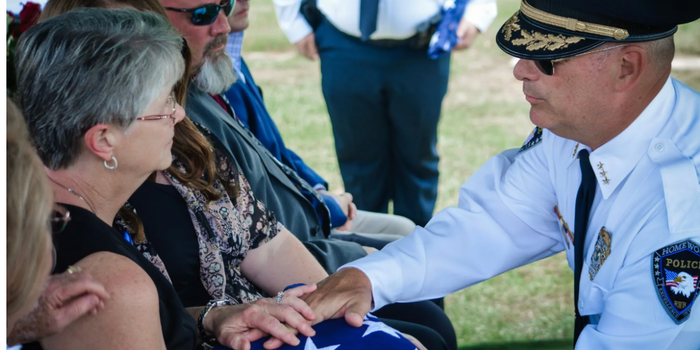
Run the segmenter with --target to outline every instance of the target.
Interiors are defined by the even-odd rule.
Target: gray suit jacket
[[[200,124],[209,130],[210,134],[206,135],[216,148],[227,153],[234,161],[247,179],[253,191],[254,196],[262,201],[266,207],[274,212],[278,220],[299,239],[330,274],[342,265],[366,255],[364,249],[357,243],[343,241],[326,237],[320,224],[318,216],[311,203],[301,193],[294,183],[283,170],[280,163],[272,156],[249,130],[223,110],[217,102],[193,83],[189,83],[186,107],[187,116],[193,121]]]

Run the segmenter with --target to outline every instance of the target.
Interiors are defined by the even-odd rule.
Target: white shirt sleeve
[[[313,30],[299,10],[300,8],[301,0],[273,0],[279,25],[291,43],[296,43],[313,32]]]
[[[495,0],[471,0],[467,5],[463,18],[475,25],[478,30],[482,33],[486,32],[488,28],[495,18],[497,14],[497,6]]]
[[[548,172],[543,144],[529,150],[512,162],[510,157],[515,150],[507,151],[491,159],[461,187],[459,205],[438,212],[425,228],[419,227],[408,236],[388,245],[382,250],[342,267],[355,267],[363,271],[371,280],[374,305],[374,310],[391,303],[416,301],[440,297],[480,282],[509,270],[552,255],[564,249],[564,244],[553,209],[556,203],[556,198]]]

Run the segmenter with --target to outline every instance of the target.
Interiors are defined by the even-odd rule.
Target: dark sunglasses
[[[577,57],[595,53],[597,53],[619,48],[625,47],[630,45],[618,45],[596,50],[590,51],[577,55],[565,58],[560,59],[548,60],[533,60],[534,63],[538,70],[544,74],[550,76],[554,74],[554,64],[557,63],[566,61]]]
[[[550,76],[554,74],[554,60],[534,60],[533,62],[540,72],[541,72],[546,75]]]
[[[204,26],[212,24],[217,18],[222,9],[227,17],[232,13],[235,4],[235,0],[224,0],[219,4],[208,4],[200,7],[188,9],[166,7],[165,9],[167,10],[179,12],[187,12],[191,14],[191,20],[194,25],[199,26]]]

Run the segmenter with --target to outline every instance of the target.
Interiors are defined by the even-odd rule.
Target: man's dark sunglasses
[[[188,9],[166,7],[166,10],[181,12],[187,12],[191,14],[191,20],[194,25],[199,26],[204,26],[212,24],[217,18],[222,9],[227,17],[232,13],[235,4],[235,0],[224,0],[219,4],[208,4],[200,7]]]
[[[551,60],[534,60],[535,66],[544,74],[549,76],[553,75],[554,71],[554,62]]]
[[[554,64],[557,63],[566,61],[576,57],[602,52],[614,49],[630,46],[625,44],[621,44],[623,45],[619,45],[608,47],[602,49],[584,52],[584,53],[569,57],[560,59],[548,60],[533,60],[534,63],[538,70],[544,74],[550,76],[554,74]]]

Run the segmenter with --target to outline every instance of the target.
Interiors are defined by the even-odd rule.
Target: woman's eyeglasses
[[[590,54],[597,53],[619,48],[625,47],[630,45],[618,45],[616,46],[608,47],[603,49],[590,51],[577,55],[565,58],[552,60],[533,60],[534,63],[538,70],[544,74],[550,76],[554,74],[554,64],[562,62],[578,57]]]
[[[175,124],[175,119],[174,115],[176,112],[177,106],[175,97],[173,92],[168,98],[167,102],[168,108],[172,111],[170,114],[154,115],[147,116],[141,117],[137,117],[136,120],[143,121],[149,121],[166,119],[170,118]]]
[[[224,11],[225,16],[230,16],[235,5],[235,0],[224,0],[219,4],[208,4],[200,7],[187,9],[166,7],[165,9],[167,10],[179,12],[187,12],[191,14],[191,20],[194,25],[199,26],[204,26],[212,24],[218,17],[220,10]]]

